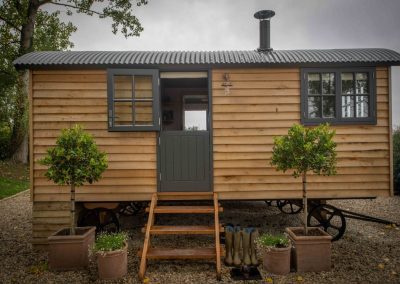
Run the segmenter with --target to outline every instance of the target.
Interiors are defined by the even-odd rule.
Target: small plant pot
[[[87,268],[89,264],[89,248],[94,244],[96,227],[76,227],[76,235],[70,235],[70,228],[64,228],[56,232],[48,237],[49,251],[48,249],[49,267],[52,270],[59,271],[78,270]]]
[[[286,230],[294,248],[293,261],[295,268],[298,272],[314,272],[327,271],[331,269],[331,242],[332,236],[319,228],[308,228],[309,234],[304,236],[304,228],[300,227],[288,227]]]
[[[289,247],[283,248],[272,248],[266,251],[265,251],[263,259],[263,266],[265,270],[273,274],[281,275],[285,275],[289,273],[290,271],[290,261],[291,249],[291,245],[287,246]]]
[[[124,248],[115,251],[105,252],[97,252],[97,261],[99,278],[105,280],[109,280],[118,279],[124,277],[127,273],[127,243],[125,242]]]

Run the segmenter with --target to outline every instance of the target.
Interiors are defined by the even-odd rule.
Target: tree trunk
[[[13,120],[13,125],[10,143],[10,152],[12,155],[14,160],[27,163],[28,142],[27,131],[27,108],[28,86],[28,71],[23,70],[19,72],[18,85],[18,89],[16,94],[15,107],[14,113],[12,118]],[[22,26],[21,31],[19,54],[21,56],[31,51],[33,47],[33,40],[36,16],[40,6],[39,0],[30,0],[28,5],[27,20]]]
[[[70,235],[75,235],[76,232],[75,227],[75,184],[71,184],[71,200],[70,198],[71,203],[71,207],[70,226]]]
[[[307,196],[307,176],[305,171],[302,176],[302,180],[303,198],[303,205],[304,215],[303,219],[304,225],[304,229],[305,235],[308,235],[307,218],[308,211]]]

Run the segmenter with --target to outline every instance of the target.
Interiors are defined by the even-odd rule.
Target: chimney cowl
[[[269,52],[273,50],[270,45],[270,20],[275,14],[275,12],[271,10],[263,10],[256,12],[254,15],[255,18],[260,20],[260,45],[258,49],[256,50],[259,52]]]
[[[261,20],[266,20],[272,18],[275,14],[275,12],[271,10],[263,10],[256,12],[254,15],[255,18]]]

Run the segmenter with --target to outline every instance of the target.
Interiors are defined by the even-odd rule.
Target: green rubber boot
[[[226,251],[225,258],[225,264],[228,266],[232,266],[233,262],[232,250],[233,238],[234,230],[232,226],[227,225],[225,228],[225,247]]]
[[[251,264],[254,266],[258,266],[258,261],[256,253],[256,240],[258,239],[259,235],[258,229],[257,228],[253,228],[252,233],[251,231],[250,242],[251,262]]]
[[[241,264],[240,253],[241,235],[241,230],[240,226],[236,226],[234,227],[233,244],[233,265],[237,267],[239,267]]]
[[[242,241],[243,251],[243,261],[244,265],[248,266],[252,264],[250,254],[250,238],[252,230],[252,228],[244,228],[242,232],[242,237],[243,237]]]

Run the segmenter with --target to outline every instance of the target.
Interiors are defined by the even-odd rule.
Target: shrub
[[[84,131],[81,126],[77,125],[75,127],[62,130],[61,134],[57,139],[55,147],[47,150],[47,154],[40,162],[44,165],[49,166],[45,174],[47,178],[60,185],[70,185],[71,193],[71,235],[75,235],[75,187],[80,186],[87,182],[91,184],[101,178],[101,174],[107,169],[107,158],[105,153],[98,150],[97,146],[92,136]]]
[[[10,157],[10,147],[11,131],[10,127],[6,125],[2,125],[1,121],[0,123],[0,160],[4,160]]]
[[[328,124],[323,124],[313,128],[307,128],[301,125],[295,124],[288,130],[288,135],[274,138],[274,143],[272,160],[271,164],[276,166],[277,170],[285,172],[288,170],[293,170],[292,175],[296,178],[301,176],[303,183],[303,199],[304,221],[304,229],[306,235],[307,233],[307,173],[311,171],[318,175],[331,175],[336,174],[336,143],[332,140],[335,134],[335,130],[330,130]]]

